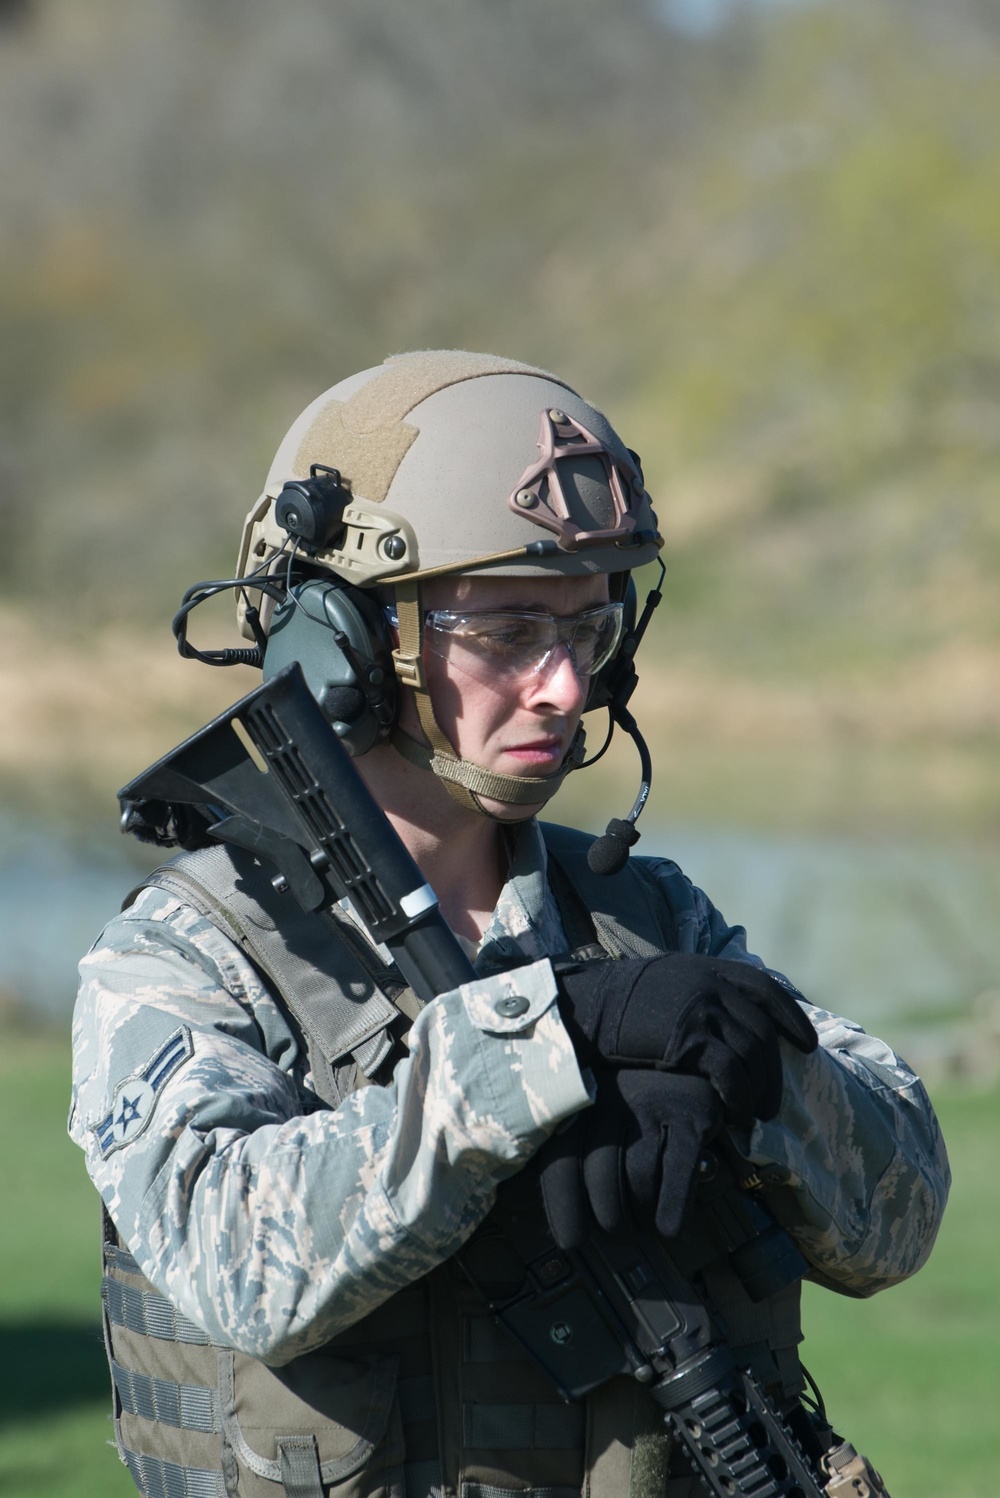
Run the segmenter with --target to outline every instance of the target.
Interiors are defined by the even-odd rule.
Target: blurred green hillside
[[[5,541],[4,598],[34,635],[80,645],[90,627],[128,625],[130,640],[166,617],[186,583],[230,568],[239,527],[285,425],[320,388],[400,347],[460,344],[492,348],[561,369],[609,411],[643,458],[668,542],[669,596],[656,621],[663,678],[650,694],[658,733],[679,724],[677,745],[865,744],[948,759],[913,785],[960,778],[967,818],[1000,827],[995,748],[1000,728],[1000,503],[1000,20],[977,0],[841,0],[836,4],[730,3],[726,25],[696,36],[669,26],[670,4],[510,0],[368,0],[235,3],[38,0],[11,8],[0,36],[0,160],[6,212],[0,251],[0,524]]]

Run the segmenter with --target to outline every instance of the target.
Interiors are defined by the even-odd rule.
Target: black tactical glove
[[[722,1102],[726,1123],[741,1126],[775,1117],[781,1103],[782,1077],[779,1035],[807,1054],[817,1047],[817,1034],[791,993],[766,972],[750,964],[696,954],[672,953],[653,958],[606,961],[566,968],[559,973],[561,1013],[582,1062],[610,1061],[627,1067],[645,1063],[667,1071],[700,1076],[710,1083]]]
[[[601,1071],[595,1105],[581,1113],[567,1129],[549,1139],[536,1158],[546,1216],[555,1241],[563,1249],[583,1246],[595,1220],[610,1233],[636,1227],[655,1228],[665,1238],[679,1233],[708,1140],[717,1132],[723,1116],[719,1098],[709,1082],[700,1077],[661,1072],[657,1069]]]

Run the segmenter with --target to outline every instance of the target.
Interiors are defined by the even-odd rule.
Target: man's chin
[[[542,811],[547,803],[543,801],[533,804],[525,805],[499,801],[477,794],[477,800],[482,811],[487,815],[497,821],[512,824],[527,821]]]

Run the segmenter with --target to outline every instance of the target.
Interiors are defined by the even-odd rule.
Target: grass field
[[[950,1211],[930,1266],[911,1283],[864,1304],[809,1289],[806,1296],[807,1364],[821,1385],[836,1423],[880,1467],[894,1498],[995,1498],[993,1405],[1000,1329],[1000,1293],[995,1272],[1000,1210],[992,1152],[1000,1130],[1000,1089],[987,1092],[943,1092],[936,1098],[952,1154],[955,1183]],[[0,1380],[0,1490],[6,1498],[124,1498],[135,1491],[111,1448],[106,1374],[98,1322],[98,1212],[78,1154],[64,1137],[69,1045],[65,1038],[10,1028],[0,1031],[0,1124],[8,1144],[4,1152],[0,1337],[4,1351]]]

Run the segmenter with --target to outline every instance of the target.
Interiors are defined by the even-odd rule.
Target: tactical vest
[[[147,1282],[105,1213],[102,1295],[119,1455],[146,1498],[395,1498],[680,1498],[703,1491],[671,1466],[661,1412],[638,1382],[616,1378],[579,1403],[568,1404],[493,1317],[453,1262],[446,1263],[320,1348],[275,1369],[212,1340]],[[143,881],[178,894],[239,944],[299,1031],[319,1094],[334,1107],[355,1087],[388,1081],[415,1011],[411,994],[340,913],[307,916],[275,893],[263,868],[242,851],[217,846],[177,858]],[[595,939],[610,957],[647,956],[676,948],[690,888],[678,870],[656,884],[636,858],[614,879],[591,874],[584,858],[591,839],[567,829],[544,825],[552,885],[572,949]],[[705,1274],[714,1305],[737,1356],[784,1406],[796,1401],[803,1384],[796,1349],[801,1336],[797,1284],[762,1304],[752,1303],[728,1266],[718,1263]]]

